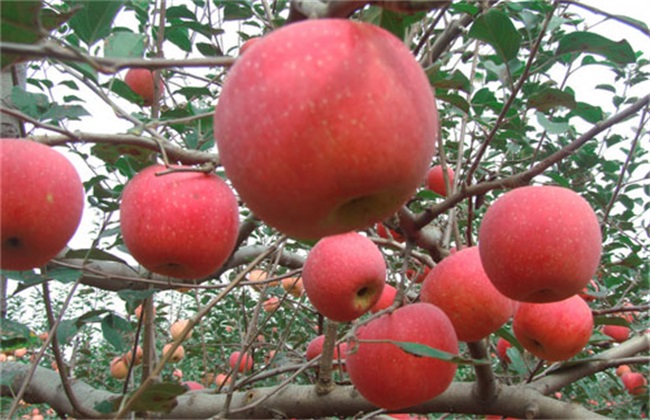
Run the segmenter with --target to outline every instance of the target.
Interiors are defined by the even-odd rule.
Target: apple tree
[[[25,0],[0,3],[1,133],[0,387],[3,418],[123,418],[131,415],[166,418],[391,418],[484,417],[489,418],[646,418],[648,414],[650,207],[648,13],[627,2],[554,1],[330,0]],[[84,195],[61,195],[61,182]]]

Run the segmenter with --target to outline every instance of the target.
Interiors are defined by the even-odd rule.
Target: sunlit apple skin
[[[500,293],[490,281],[483,269],[477,247],[469,247],[461,250],[449,256],[443,260],[432,269],[424,280],[421,291],[421,301],[436,305],[446,313],[454,326],[459,340],[469,342],[477,341],[498,330],[514,314],[515,306],[514,302]]]
[[[602,239],[598,219],[588,202],[571,190],[554,186],[526,186],[509,191],[494,202],[485,214],[479,230],[479,249],[484,269],[491,281],[500,292],[514,300],[539,303],[559,301],[578,293],[588,284],[598,267],[602,246]]]
[[[416,405],[432,399],[445,391],[452,382],[456,369],[455,364],[437,359],[413,355],[390,343],[369,343],[362,340],[388,340],[423,344],[453,354],[458,354],[458,343],[453,326],[444,312],[435,306],[427,303],[414,303],[402,307],[389,314],[381,316],[360,327],[355,335],[357,340],[349,343],[346,357],[347,371],[353,384],[365,399],[378,406],[390,410],[395,410]]]
[[[142,266],[155,273],[183,279],[198,279],[214,273],[226,260],[234,249],[238,232],[239,220],[237,200],[229,186],[216,175],[194,172],[176,172],[158,176],[156,174],[166,170],[162,165],[154,165],[146,168],[129,181],[124,189],[120,208],[121,216],[121,226],[124,242],[131,254]]]
[[[267,224],[294,238],[317,239],[329,235],[366,228],[392,215],[413,195],[424,178],[435,150],[438,127],[438,117],[432,89],[421,67],[401,40],[377,26],[345,19],[314,19],[291,24],[271,32],[256,42],[230,69],[215,110],[214,131],[220,157],[227,175],[247,206]]]
[[[84,190],[80,178],[73,165],[63,155],[52,148],[36,142],[20,139],[0,139],[0,268],[7,270],[26,270],[43,266],[61,251],[77,230],[82,216],[84,204]]]
[[[152,106],[154,99],[154,75],[151,70],[144,68],[131,68],[125,76],[124,82],[128,85],[131,90],[143,98],[143,106]],[[161,96],[164,91],[164,85],[161,80],[159,85]]]
[[[427,174],[426,183],[428,189],[437,193],[442,196],[448,196],[447,191],[446,184],[444,179],[442,166],[436,165],[431,168]],[[448,167],[447,172],[450,186],[454,185],[455,174],[452,168]]]
[[[340,322],[347,322],[356,319],[371,309],[380,298],[386,280],[386,263],[380,250],[370,239],[355,232],[329,236],[318,241],[308,255],[304,265],[302,277],[305,292],[310,301],[317,310],[329,319]]]
[[[516,337],[523,347],[537,357],[550,361],[558,361],[567,360],[578,354],[588,343],[593,331],[594,324],[591,310],[586,302],[576,295],[562,301],[541,304],[531,303],[521,303],[515,314],[513,322],[513,331]]]

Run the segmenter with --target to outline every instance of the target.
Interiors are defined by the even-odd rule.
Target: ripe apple
[[[215,384],[217,388],[221,388],[226,385],[228,385],[232,382],[232,378],[230,376],[223,373],[219,373],[221,374],[217,374],[214,380]]]
[[[240,55],[244,54],[247,50],[251,48],[251,46],[258,42],[260,39],[260,37],[252,37],[245,41],[241,46],[239,51],[239,55]]]
[[[252,286],[256,291],[261,291],[266,284],[270,287],[274,287],[279,285],[280,281],[274,281],[263,283],[270,275],[264,270],[254,269],[249,272],[247,276],[247,280],[252,283],[259,282],[262,284],[253,284]]]
[[[139,320],[141,318],[143,309],[143,305],[141,303],[139,306],[135,308],[134,313],[136,320]],[[155,306],[153,309],[153,315],[155,319],[156,311]],[[143,322],[147,321],[146,320],[146,317],[143,317]]]
[[[310,19],[282,27],[261,38],[230,68],[215,110],[214,133],[220,157],[227,175],[247,206],[267,224],[294,238],[311,239],[366,228],[392,215],[414,194],[427,172],[437,142],[438,118],[432,89],[422,68],[402,41],[378,26],[344,19]]]
[[[401,243],[405,242],[405,237],[394,230],[386,227],[382,222],[375,224],[375,228],[378,236],[385,239],[391,239],[397,242]]]
[[[123,357],[115,357],[110,364],[110,374],[116,379],[120,380],[126,378],[128,373],[128,367],[125,362]]]
[[[410,280],[416,283],[421,283],[424,281],[431,269],[428,265],[422,265],[419,269],[415,269],[411,268],[407,269],[406,273],[406,277]]]
[[[499,337],[496,347],[499,358],[506,364],[512,362],[507,354],[507,349],[512,347],[512,344],[508,341],[502,337]]]
[[[192,172],[174,172],[162,175],[157,175],[167,169],[161,165],[153,165],[143,170],[127,183],[124,189],[120,208],[121,218],[121,228],[125,245],[137,261],[152,272],[168,276],[187,279],[198,279],[212,274],[227,260],[234,248],[238,233],[239,217],[237,200],[229,186],[215,174]]]
[[[307,347],[305,355],[307,360],[309,361],[321,355],[323,348],[325,337],[324,335],[319,335],[310,341]],[[343,371],[346,371],[345,362],[347,351],[348,343],[340,343],[334,347],[333,360],[333,365],[335,366],[341,363]]]
[[[204,389],[204,386],[201,384],[197,382],[193,381],[185,381],[180,384],[184,386],[190,391],[196,390],[200,390]]]
[[[279,308],[280,306],[280,301],[278,297],[273,296],[266,300],[262,303],[263,309],[266,312],[273,312]]]
[[[631,367],[630,369],[629,365],[620,365],[616,370],[616,375],[620,377],[621,377],[625,374],[631,372]]]
[[[137,346],[136,351],[136,353],[134,365],[138,365],[142,363],[143,355],[143,350],[141,346]],[[125,362],[127,366],[131,364],[132,359],[133,355],[133,351],[129,349],[129,351],[125,353],[123,357]]]
[[[537,304],[524,302],[520,304],[514,317],[513,330],[516,337],[524,348],[539,358],[551,361],[560,361],[570,359],[581,351],[587,344],[591,336],[594,324],[591,310],[586,302],[577,295],[575,295],[567,299],[557,302]]]
[[[142,97],[144,106],[152,106],[154,99],[154,74],[151,70],[144,68],[131,68],[126,74],[124,81],[132,91]],[[161,78],[159,85],[159,89],[161,96],[164,91],[164,85]]]
[[[181,345],[176,348],[176,349],[169,360],[173,363],[179,362],[184,357],[185,353],[185,351],[182,345]],[[172,343],[167,343],[163,348],[162,353],[164,357],[170,350],[172,346]]]
[[[436,165],[431,168],[428,173],[426,180],[427,188],[432,191],[442,196],[447,196],[447,190],[446,185],[443,174],[443,169],[441,165]],[[447,167],[447,173],[449,181],[449,185],[452,186],[454,185],[455,173],[451,167]]]
[[[375,313],[387,308],[391,306],[393,303],[397,294],[397,289],[391,285],[385,284],[379,299],[375,304],[370,310],[371,313]]]
[[[187,326],[191,320],[186,319],[182,319],[175,322],[171,325],[170,329],[170,333],[173,341],[177,341],[180,337],[182,332]],[[191,329],[185,337],[184,337],[183,341],[191,339],[192,331]]]
[[[514,313],[514,302],[499,292],[490,281],[482,267],[478,247],[469,247],[461,250],[445,258],[430,271],[423,283],[421,291],[421,300],[435,305],[445,312],[454,326],[459,340],[470,342],[479,340],[498,330]]]
[[[229,360],[229,364],[232,369],[236,369],[242,373],[247,373],[253,370],[253,358],[247,353],[241,354],[240,351],[235,351],[230,355]],[[239,365],[236,364],[239,360]],[[240,361],[240,354],[242,359]]]
[[[640,395],[646,392],[647,386],[647,381],[645,377],[641,373],[635,372],[630,372],[622,375],[621,379],[625,387],[631,395]]]
[[[80,178],[73,165],[63,155],[52,148],[36,142],[22,139],[0,139],[0,229],[0,268],[4,270],[26,270],[42,266],[62,251],[79,226],[84,206],[84,190]]]
[[[365,399],[378,406],[390,410],[395,410],[419,404],[429,400],[444,392],[452,382],[456,369],[456,364],[429,357],[417,356],[406,352],[391,342],[375,342],[375,340],[387,340],[422,344],[449,353],[458,354],[458,341],[452,324],[443,311],[433,305],[420,302],[401,307],[393,312],[372,320],[358,329],[355,340],[349,343],[346,358],[348,373],[353,384]]]
[[[604,325],[602,332],[613,339],[613,341],[620,343],[626,341],[629,337],[630,332],[630,328],[626,326],[612,325]]]
[[[491,281],[500,292],[514,300],[539,303],[561,301],[581,291],[595,274],[600,260],[602,239],[598,219],[587,201],[569,189],[553,186],[526,186],[509,191],[494,202],[485,215],[479,229],[479,250],[484,269]]]
[[[379,299],[385,284],[386,272],[386,263],[380,250],[370,239],[355,232],[343,233],[326,237],[317,242],[306,258],[302,274],[305,291],[310,301],[320,313],[332,320],[340,322],[352,321],[367,312]]]
[[[284,290],[291,295],[296,298],[301,297],[304,291],[303,281],[301,277],[295,278],[297,277],[290,277],[282,279],[281,283]]]

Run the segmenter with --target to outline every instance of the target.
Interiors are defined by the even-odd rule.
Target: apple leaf
[[[564,54],[585,52],[602,56],[611,61],[618,64],[627,64],[636,62],[636,56],[629,43],[625,40],[615,42],[598,34],[587,32],[573,32],[565,35],[560,41],[556,53],[557,57]]]
[[[91,1],[83,0],[69,0],[68,3],[74,6],[80,6],[78,12],[69,20],[69,26],[79,38],[90,47],[100,40],[106,37],[110,34],[112,24],[117,14],[124,4],[124,0],[95,0]]]
[[[40,341],[36,335],[24,324],[5,318],[0,325],[0,350],[5,351],[13,350],[24,347],[34,347],[40,343]]]
[[[74,282],[78,280],[81,277],[82,273],[80,270],[69,268],[63,267],[59,267],[47,271],[47,278],[52,279],[64,284]]]
[[[138,34],[130,32],[117,32],[112,34],[105,40],[104,47],[104,56],[111,58],[138,58],[143,56],[146,46],[146,36],[142,34]]]
[[[125,352],[129,347],[130,337],[132,333],[132,326],[128,321],[121,317],[111,313],[102,318],[101,327],[104,338],[112,345],[117,352]]]
[[[554,134],[562,134],[570,130],[570,126],[568,122],[556,122],[549,120],[541,111],[536,113],[538,123],[549,133]]]
[[[472,365],[482,365],[491,363],[487,360],[478,360],[465,358],[419,343],[395,341],[391,340],[372,340],[374,342],[387,342],[396,345],[406,352],[418,356],[433,358],[457,364]],[[369,342],[370,340],[359,340],[359,342]]]
[[[531,95],[528,99],[528,105],[542,112],[546,112],[559,106],[571,109],[575,108],[576,102],[573,94],[554,88],[545,88]]]
[[[133,404],[132,409],[137,412],[144,412],[148,411],[155,412],[162,412],[169,413],[177,404],[176,397],[186,392],[188,388],[176,383],[167,382],[154,384],[148,387]],[[122,404],[124,396],[113,397],[95,404],[94,408],[99,412],[105,414],[116,412]],[[133,395],[129,394],[127,398]]]
[[[468,33],[469,37],[482,41],[490,45],[504,62],[508,62],[516,57],[521,43],[521,36],[508,16],[509,15],[497,10],[493,9],[478,17],[474,22]]]

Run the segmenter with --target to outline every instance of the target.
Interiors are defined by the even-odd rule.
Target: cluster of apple
[[[628,392],[633,395],[642,395],[646,390],[648,382],[646,378],[641,373],[637,372],[632,372],[631,368],[627,365],[620,365],[616,370],[616,374],[620,377],[621,381]]]

